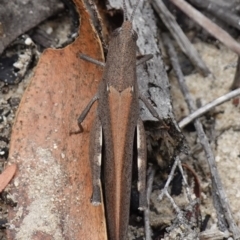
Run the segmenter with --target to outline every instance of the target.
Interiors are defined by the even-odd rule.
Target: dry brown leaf
[[[6,187],[13,177],[16,172],[17,168],[17,165],[16,164],[12,164],[8,166],[7,166],[5,170],[0,174],[0,192],[2,192]]]
[[[75,239],[102,240],[106,239],[106,233],[103,206],[95,207],[91,205],[90,200],[92,191],[89,155],[89,134],[94,116],[94,109],[90,112],[83,124],[85,131],[81,134],[69,136],[70,131],[77,129],[77,118],[86,105],[96,92],[102,73],[101,68],[78,58],[78,53],[81,52],[99,60],[103,60],[103,54],[100,41],[91,24],[89,15],[85,9],[83,0],[76,0],[76,5],[81,17],[81,24],[78,37],[74,43],[61,50],[48,50],[43,53],[30,84],[24,94],[19,107],[12,133],[9,157],[11,163],[17,163],[19,169],[13,182],[10,186],[10,192],[17,203],[17,207],[9,209],[9,222],[11,227],[7,231],[8,239],[45,239]]]

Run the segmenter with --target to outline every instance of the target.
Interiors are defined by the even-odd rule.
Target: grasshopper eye
[[[113,38],[114,37],[118,36],[121,31],[121,28],[119,28],[115,29],[112,33]]]
[[[138,37],[137,33],[135,32],[137,31],[132,30],[132,37],[134,41],[137,41]]]

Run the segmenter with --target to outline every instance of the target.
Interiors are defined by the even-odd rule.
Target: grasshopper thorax
[[[138,36],[136,32],[134,30],[132,24],[132,22],[128,21],[124,21],[121,27],[116,29],[112,34],[112,37],[116,37],[121,34],[122,35],[125,37],[130,37],[135,41],[137,41]]]

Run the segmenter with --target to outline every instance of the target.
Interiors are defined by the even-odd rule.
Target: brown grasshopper
[[[98,105],[96,117],[91,131],[90,146],[90,156],[92,167],[93,192],[91,201],[93,205],[98,205],[102,202],[101,195],[101,165],[103,165],[103,177],[102,177],[104,201],[105,206],[108,237],[111,240],[123,240],[127,239],[127,234],[129,218],[131,185],[132,183],[132,165],[134,137],[136,131],[138,158],[137,162],[138,166],[139,209],[144,209],[146,205],[146,144],[145,133],[143,123],[140,118],[139,99],[143,101],[146,106],[154,117],[159,119],[157,112],[144,96],[139,93],[136,75],[136,66],[141,63],[149,59],[149,55],[137,62],[136,57],[137,46],[136,43],[138,37],[132,26],[132,20],[138,3],[135,4],[130,20],[127,19],[126,5],[125,0],[123,0],[124,20],[122,26],[114,31],[111,36],[106,64],[100,63],[86,56],[82,55],[82,59],[105,66],[102,80],[97,93],[91,100],[78,119],[78,124],[81,132],[83,129],[81,124],[85,118],[95,101],[98,101]],[[102,146],[104,145],[103,154],[105,159],[102,159]]]

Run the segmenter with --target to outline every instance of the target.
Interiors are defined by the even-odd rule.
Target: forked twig
[[[177,218],[181,223],[185,223],[186,222],[182,211],[181,210],[177,205],[174,200],[171,196],[168,191],[169,186],[174,176],[175,171],[180,162],[180,161],[179,157],[176,157],[175,161],[171,169],[171,171],[168,177],[167,182],[166,182],[164,187],[161,192],[161,193],[158,197],[159,200],[161,201],[165,195],[168,199],[169,199],[174,209],[177,214]],[[189,226],[185,224],[187,228],[189,227],[190,229],[190,226]]]
[[[177,214],[176,222],[172,226],[168,228],[168,231],[170,231],[174,229],[178,224],[182,225],[183,224],[185,229],[190,233],[192,231],[192,227],[185,215],[184,211],[181,210],[175,202],[173,198],[171,196],[168,191],[169,186],[171,182],[174,177],[174,174],[177,167],[178,167],[180,171],[183,178],[183,184],[185,187],[188,200],[190,205],[184,210],[187,210],[192,211],[195,205],[199,203],[199,200],[197,199],[193,200],[190,193],[190,189],[187,182],[185,175],[182,168],[180,158],[178,157],[176,157],[170,173],[164,187],[161,192],[161,193],[158,197],[159,201],[160,199],[160,202],[165,195],[169,200],[174,209]]]
[[[179,122],[179,127],[182,128],[183,128],[188,124],[197,118],[198,118],[210,110],[219,105],[227,101],[231,100],[231,99],[240,95],[240,89],[236,89],[236,90],[230,92],[218,98],[202,107],[193,112],[189,115],[183,119]]]
[[[175,171],[177,167],[178,167],[183,178],[183,185],[185,186],[186,190],[186,194],[189,202],[192,202],[193,200],[191,196],[190,189],[188,185],[187,180],[183,171],[183,169],[181,163],[180,158],[177,156],[173,165],[171,169],[171,171],[168,177],[167,181],[158,198],[160,199],[158,200],[162,200],[162,199],[164,195],[168,196],[168,188],[174,176]],[[178,212],[181,210],[177,208],[175,210]]]
[[[232,215],[230,207],[228,202],[227,197],[222,184],[217,168],[214,156],[209,144],[208,140],[203,129],[202,125],[197,118],[194,123],[199,139],[205,151],[206,156],[210,170],[212,178],[213,184],[216,188],[216,195],[221,205],[226,220],[229,226],[230,230],[233,234],[234,239],[240,239],[240,231],[235,222]],[[190,112],[193,112],[195,108],[192,98],[188,90],[187,86],[185,82],[184,77],[179,64],[176,52],[173,46],[169,37],[165,33],[164,38],[164,43],[167,48],[173,68],[176,74],[179,84],[181,90],[183,94],[187,104]]]
[[[161,193],[158,198],[161,201],[164,196],[164,194],[165,196],[167,191],[168,193],[168,188],[174,176],[175,171],[178,164],[179,158],[176,158],[174,163],[171,169],[171,171],[168,177],[167,182],[166,182],[164,187],[161,192]]]

